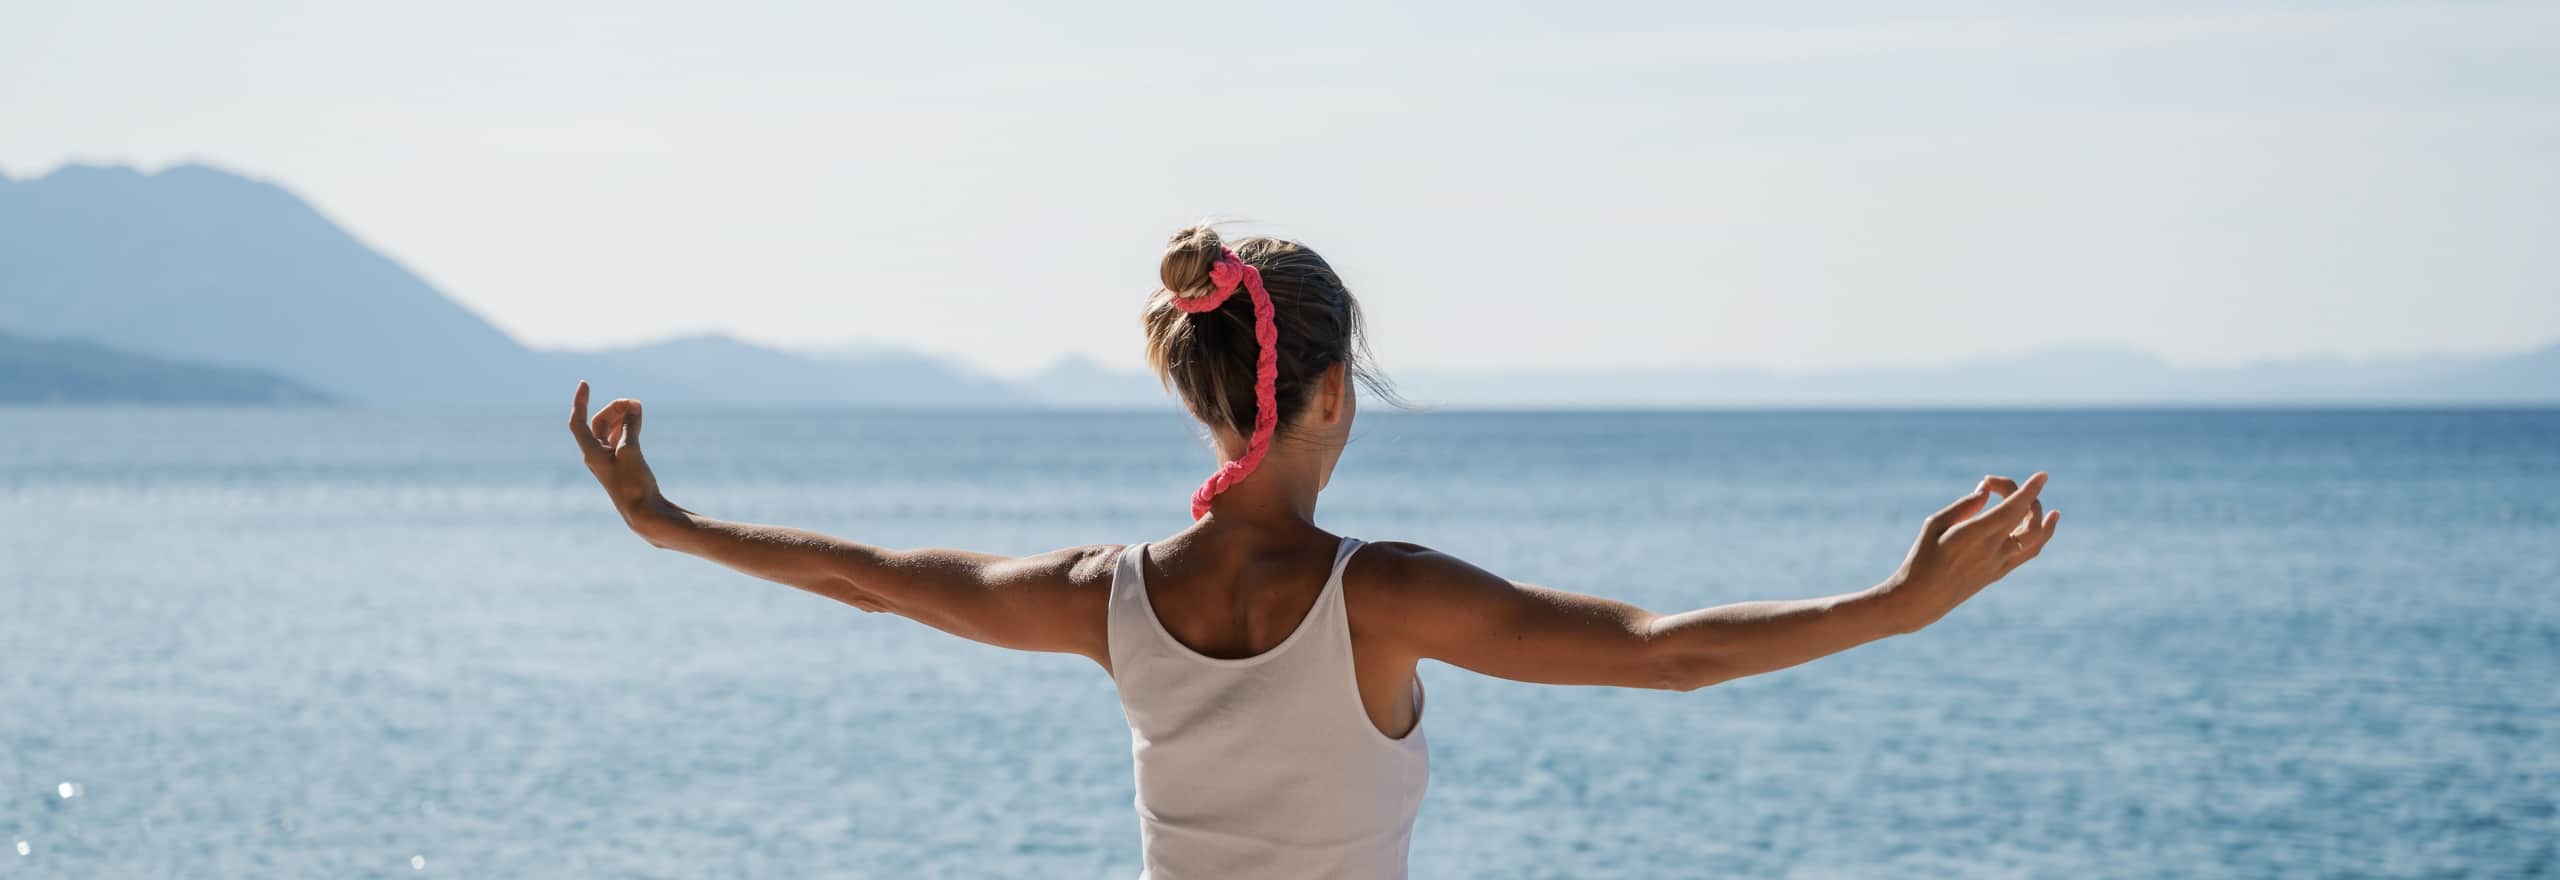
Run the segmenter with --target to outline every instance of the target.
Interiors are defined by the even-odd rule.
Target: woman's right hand
[[[638,438],[642,423],[642,404],[634,399],[615,399],[590,420],[587,415],[590,388],[582,379],[575,390],[570,428],[589,471],[604,488],[628,524],[638,531],[642,515],[671,507],[660,494],[658,484],[640,449]]]
[[[1914,630],[1934,622],[1992,583],[2036,557],[2051,538],[2058,524],[2059,511],[2044,511],[2039,495],[2049,476],[2039,471],[2022,484],[2003,476],[1986,476],[1973,492],[1929,517],[1902,567],[1888,583],[1891,593],[1904,598],[1911,615],[1905,627]],[[1983,506],[1994,493],[2003,499],[1986,511]]]

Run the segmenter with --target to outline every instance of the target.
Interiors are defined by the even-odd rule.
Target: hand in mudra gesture
[[[636,399],[615,399],[590,420],[587,414],[590,392],[588,383],[580,381],[574,394],[570,430],[579,446],[588,469],[628,520],[634,513],[666,505],[655,478],[642,453],[638,437],[642,424],[642,404]]]
[[[1925,599],[1921,606],[1929,611],[1920,622],[1923,626],[2038,555],[2058,527],[2059,511],[2045,511],[2039,497],[2048,477],[2040,471],[2021,483],[2003,476],[1987,476],[1972,493],[1930,516],[1893,582],[1896,590],[1912,590]],[[1998,504],[1985,507],[1991,495],[2002,496]]]

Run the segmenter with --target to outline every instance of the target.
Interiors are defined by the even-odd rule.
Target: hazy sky
[[[2192,363],[2518,348],[2560,335],[2560,3],[2072,3],[1827,4],[1349,3],[587,3],[83,2],[15,4],[0,16],[0,171],[24,178],[68,161],[210,162],[282,183],[529,343],[590,346],[714,328],[781,344],[885,340],[1020,372],[1075,351],[1126,367],[1138,363],[1137,315],[1164,235],[1203,214],[1248,219],[1321,248],[1365,299],[1388,368],[1747,365],[1787,368],[1951,360],[2021,347],[2117,343]]]

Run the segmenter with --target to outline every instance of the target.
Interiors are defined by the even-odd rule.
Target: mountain
[[[552,352],[552,385],[563,387],[577,378],[586,378],[605,394],[669,401],[707,402],[741,406],[813,406],[909,408],[974,408],[1036,406],[1038,401],[1010,385],[924,357],[882,350],[838,354],[789,352],[760,346],[723,335],[709,334],[682,337],[633,347],[583,353]]]
[[[1401,372],[1393,374],[1402,395],[1424,407],[1519,409],[1761,407],[1924,407],[2258,405],[2547,405],[2560,403],[2560,343],[2506,356],[2405,358],[2353,362],[2331,359],[2307,359],[2218,368],[2181,368],[2141,353],[2101,348],[2055,349],[1933,367],[1889,367],[1797,373],[1736,369],[1689,369],[1495,373]],[[1096,408],[1145,408],[1169,405],[1152,377],[1073,358],[1023,382],[1025,387],[1056,405]]]
[[[160,356],[279,372],[359,402],[461,401],[503,398],[537,365],[534,354],[394,261],[353,238],[303,201],[277,186],[201,165],[182,165],[148,175],[125,167],[69,165],[41,178],[0,182],[0,328],[38,336],[79,338]]]
[[[0,403],[182,403],[292,405],[331,403],[330,396],[289,379],[259,371],[167,360],[121,351],[93,343],[73,340],[44,340],[0,332]]]
[[[217,393],[187,379],[227,376],[224,393],[321,394],[360,404],[473,403],[555,404],[577,378],[591,379],[603,394],[662,402],[753,406],[1161,409],[1175,406],[1152,377],[1072,357],[1018,382],[998,380],[961,365],[877,346],[791,352],[719,335],[697,335],[602,351],[544,351],[524,345],[275,184],[192,163],[149,174],[118,166],[70,165],[33,180],[0,176],[0,332],[95,342],[99,350],[48,349],[2,365],[0,388],[91,380],[141,395],[143,376],[163,376],[173,395]],[[2182,369],[2145,355],[2109,349],[2053,350],[1946,366],[1787,373],[1734,369],[1398,374],[1401,387],[1417,403],[1454,407],[1952,406],[2254,404],[2560,404],[2560,345],[2503,357],[2435,357],[2367,361],[2299,360],[2230,368]]]
[[[2113,349],[2059,349],[1931,367],[1890,367],[1799,373],[1728,369],[1496,374],[1421,373],[1397,376],[1402,390],[1420,404],[1465,407],[1568,408],[1608,407],[1983,406],[2344,405],[2546,405],[2560,402],[2560,344],[2522,353],[2483,357],[2430,357],[2355,361],[2304,359],[2231,367],[2181,368],[2147,355]]]
[[[38,336],[93,340],[119,349],[287,376],[339,397],[366,404],[550,402],[579,377],[595,380],[604,393],[673,402],[754,405],[981,407],[1030,404],[1016,388],[929,359],[883,351],[856,356],[820,357],[780,351],[717,336],[696,336],[604,351],[542,351],[527,347],[396,262],[358,240],[281,186],[191,163],[149,174],[119,166],[69,165],[34,180],[0,177],[0,329]]]
[[[1144,373],[1113,370],[1089,358],[1078,355],[1061,359],[1049,367],[1018,382],[1019,387],[1034,398],[1055,406],[1090,409],[1179,409],[1179,404],[1155,377]]]
[[[2439,368],[2431,378],[2412,381],[2395,391],[2415,399],[2466,402],[2552,401],[2560,398],[2560,342],[2537,350],[2517,355]]]

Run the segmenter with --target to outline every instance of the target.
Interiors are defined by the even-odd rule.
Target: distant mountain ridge
[[[0,403],[97,403],[304,405],[332,403],[330,396],[294,381],[265,372],[167,360],[113,349],[92,342],[37,339],[0,332]]]
[[[906,408],[990,408],[1036,406],[1039,402],[1011,385],[924,357],[890,352],[848,354],[792,352],[753,344],[724,334],[698,334],[622,348],[590,352],[548,352],[554,374],[588,379],[617,396],[647,396],[666,401],[706,402],[743,406],[864,406]]]
[[[82,339],[129,350],[289,376],[356,404],[549,402],[579,377],[593,379],[610,393],[653,396],[659,400],[761,406],[1003,407],[1033,403],[1010,385],[923,358],[890,354],[836,358],[795,354],[710,334],[604,351],[545,351],[526,346],[338,227],[281,186],[190,163],[148,174],[120,166],[69,165],[35,180],[0,177],[0,329],[49,338]]]
[[[554,403],[571,381],[587,377],[606,392],[672,403],[805,407],[1169,409],[1172,404],[1154,378],[1072,357],[1029,377],[1007,381],[938,359],[875,347],[794,352],[711,333],[599,351],[541,350],[525,345],[342,229],[279,185],[189,163],[148,174],[123,166],[69,165],[33,180],[0,175],[0,330],[48,340],[86,340],[128,359],[121,383],[156,374],[140,360],[170,359],[271,382],[238,387],[285,388],[362,405]],[[1456,407],[1975,406],[2045,405],[2326,404],[2560,404],[2560,344],[2504,357],[2432,357],[2354,363],[2310,360],[2232,368],[2180,369],[2141,354],[2109,349],[2055,350],[1934,368],[1878,368],[1799,374],[1727,369],[1398,374],[1400,385],[1417,403]],[[38,355],[97,366],[108,355],[50,347],[6,367],[33,376]]]
[[[281,373],[358,402],[490,398],[534,371],[538,359],[529,351],[401,266],[367,247],[281,187],[200,165],[180,165],[151,175],[120,167],[69,165],[41,178],[0,184],[0,328],[41,337],[85,339],[137,352]]]
[[[1925,368],[1869,368],[1792,374],[1740,369],[1712,369],[1500,374],[1417,373],[1397,376],[1400,386],[1419,402],[1460,407],[1561,408],[1607,407],[1988,406],[2343,405],[2531,405],[2560,403],[2560,343],[2513,355],[2465,358],[2440,356],[2363,361],[2295,360],[2234,367],[2180,368],[2148,355],[2112,349],[2060,349]]]

